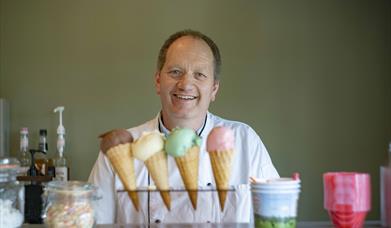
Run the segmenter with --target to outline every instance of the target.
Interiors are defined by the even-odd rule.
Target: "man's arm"
[[[115,223],[116,208],[115,205],[115,193],[114,195],[115,187],[115,175],[109,161],[101,151],[99,153],[97,160],[90,174],[88,181],[89,182],[96,185],[99,189],[98,192],[101,199],[97,203],[95,208],[96,212],[97,224],[111,224]]]

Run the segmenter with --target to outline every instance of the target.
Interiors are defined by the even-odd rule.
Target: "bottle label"
[[[27,151],[28,146],[29,142],[27,137],[22,137],[20,141],[20,150],[23,151]]]
[[[55,167],[55,179],[61,181],[67,181],[68,179],[68,171],[67,167]]]

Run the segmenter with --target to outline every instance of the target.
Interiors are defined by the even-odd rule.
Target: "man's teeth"
[[[175,96],[181,99],[190,100],[192,100],[196,98],[195,96],[183,95],[177,95]]]

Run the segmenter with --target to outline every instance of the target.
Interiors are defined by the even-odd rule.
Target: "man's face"
[[[203,40],[194,38],[189,36],[185,36],[176,40],[169,48],[166,55],[166,60],[161,71],[156,73],[155,82],[156,90],[161,99],[163,115],[169,115],[178,118],[187,119],[204,117],[207,112],[210,102],[214,100],[219,87],[219,82],[214,80],[214,60],[213,55],[209,47]]]

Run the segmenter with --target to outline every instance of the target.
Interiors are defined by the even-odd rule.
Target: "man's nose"
[[[190,89],[193,83],[193,78],[191,74],[187,73],[183,75],[182,75],[178,81],[177,84],[178,88],[185,90]]]

